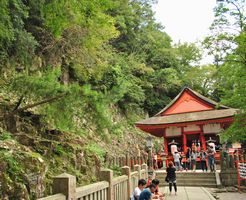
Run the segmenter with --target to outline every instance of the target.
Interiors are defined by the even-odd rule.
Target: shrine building
[[[154,136],[164,138],[164,150],[167,155],[170,150],[170,144],[173,140],[177,143],[179,148],[186,153],[187,147],[191,147],[191,146],[194,141],[199,141],[200,146],[206,150],[206,142],[210,139],[214,140],[217,145],[219,144],[219,135],[224,129],[228,128],[233,121],[234,115],[239,111],[237,110],[220,104],[212,100],[207,98],[200,94],[187,87],[185,87],[167,106],[154,116],[144,120],[135,123],[135,126],[144,131]]]

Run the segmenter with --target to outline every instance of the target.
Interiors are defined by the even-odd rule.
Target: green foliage
[[[99,144],[93,143],[88,143],[90,144],[86,145],[85,150],[90,154],[97,154],[95,155],[99,156],[100,159],[103,160],[105,155],[106,151],[99,146],[97,145]]]
[[[6,131],[1,128],[0,129],[0,141],[3,140],[1,141],[8,140],[12,139],[12,137],[11,133],[10,133]]]
[[[7,171],[10,175],[12,179],[13,178],[17,181],[19,181],[19,176],[16,176],[16,175],[21,173],[22,169],[18,161],[16,160],[15,155],[12,154],[12,153],[5,150],[1,150],[0,153],[0,159],[3,163],[3,160],[8,166]]]
[[[113,174],[116,178],[117,177],[122,175],[122,168],[116,165],[114,165],[116,166],[113,165],[109,166],[109,169],[113,170]]]
[[[66,154],[66,152],[64,148],[61,146],[63,145],[57,144],[54,149],[54,153],[60,156],[62,156]]]
[[[235,117],[235,121],[226,131],[221,134],[222,141],[226,142],[230,141],[231,142],[236,142],[241,141],[241,142],[246,140],[246,117],[245,113],[241,114],[240,114]]]
[[[223,133],[222,136],[224,141],[236,141],[245,140],[245,118],[246,104],[245,100],[246,88],[246,42],[245,38],[246,32],[246,18],[244,10],[245,8],[245,0],[237,0],[233,1],[229,0],[218,4],[218,5],[215,9],[215,20],[211,27],[212,34],[204,41],[205,47],[209,48],[211,54],[214,55],[217,69],[215,80],[215,91],[217,94],[217,98],[221,100],[223,103],[232,107],[240,109],[240,114],[236,116],[235,121],[232,126]]]
[[[24,29],[25,21],[28,16],[28,8],[22,1],[18,0],[4,0],[0,2],[0,10],[1,14],[0,25],[0,61],[1,59],[0,65],[1,67],[5,65],[10,61],[8,60],[14,60],[14,62],[22,67],[27,69],[32,59],[37,43],[34,37]]]

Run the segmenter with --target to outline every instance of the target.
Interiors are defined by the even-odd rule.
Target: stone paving
[[[171,195],[169,195],[169,189],[168,187],[164,187],[160,188],[160,192],[161,190],[164,194],[165,192],[165,200],[215,200],[215,198],[210,194],[206,188],[200,187],[183,187],[179,186],[178,189],[177,195],[176,197],[173,190]]]
[[[217,197],[218,196],[220,200],[246,200],[246,193],[238,193],[234,192],[236,193],[217,193]]]
[[[161,192],[165,193],[165,200],[215,200],[215,198],[209,193],[213,191],[212,190],[211,188],[197,187],[183,187],[179,186],[178,189],[177,195],[176,197],[173,190],[171,195],[169,195],[169,188],[167,187],[161,187],[160,190]],[[222,193],[216,193],[216,196],[219,197],[219,200],[246,200],[246,193],[230,192],[226,192]]]
[[[235,190],[237,189],[232,187],[230,188],[226,188],[219,190],[221,189],[213,188],[207,188],[207,190],[214,196],[215,194],[216,199],[223,200],[246,200],[246,195],[245,191],[241,193],[234,191],[236,192],[232,192],[233,188]],[[227,189],[229,191],[226,191]],[[225,191],[223,191],[224,189]]]

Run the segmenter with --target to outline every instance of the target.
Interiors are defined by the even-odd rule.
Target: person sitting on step
[[[164,195],[161,191],[160,193],[158,186],[160,182],[158,179],[153,179],[152,182],[152,184],[156,185],[156,189],[154,193],[155,195],[159,196],[159,199],[162,199],[160,198],[164,197]]]
[[[140,195],[143,190],[144,189],[146,185],[146,181],[144,179],[140,179],[138,182],[138,187],[135,188],[133,194],[131,196],[130,200],[139,200]]]
[[[146,189],[142,191],[139,197],[139,200],[152,200],[152,195],[150,191]]]

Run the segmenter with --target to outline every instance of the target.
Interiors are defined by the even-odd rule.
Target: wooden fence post
[[[141,169],[140,165],[134,165],[134,171],[137,171],[138,173],[138,180],[142,179],[141,178]]]
[[[230,164],[230,168],[234,169],[235,167],[234,160],[234,156],[232,155],[228,156],[230,157],[230,162],[229,160]]]
[[[130,158],[128,152],[126,155],[126,166],[130,166],[128,167],[132,166],[130,164]]]
[[[107,181],[109,183],[108,194],[107,193],[108,198],[106,199],[110,200],[114,200],[113,187],[113,181],[112,183],[113,175],[113,171],[108,169],[102,169],[101,171],[100,169],[100,173],[99,176],[101,181]]]
[[[143,178],[146,180],[148,179],[148,168],[147,164],[142,164],[141,168],[145,170],[145,176],[144,177],[140,177]]]
[[[140,158],[140,156],[138,156],[137,159],[137,164],[140,165],[141,165]]]
[[[130,167],[129,166],[125,166],[123,167],[122,168],[122,173],[123,175],[127,175],[128,176],[127,185],[127,199],[130,199],[131,193],[131,174]]]
[[[67,200],[76,200],[76,177],[66,173],[62,173],[64,174],[59,175],[55,177],[54,176],[53,183],[53,194],[57,194],[60,193],[64,194],[67,198]]]

